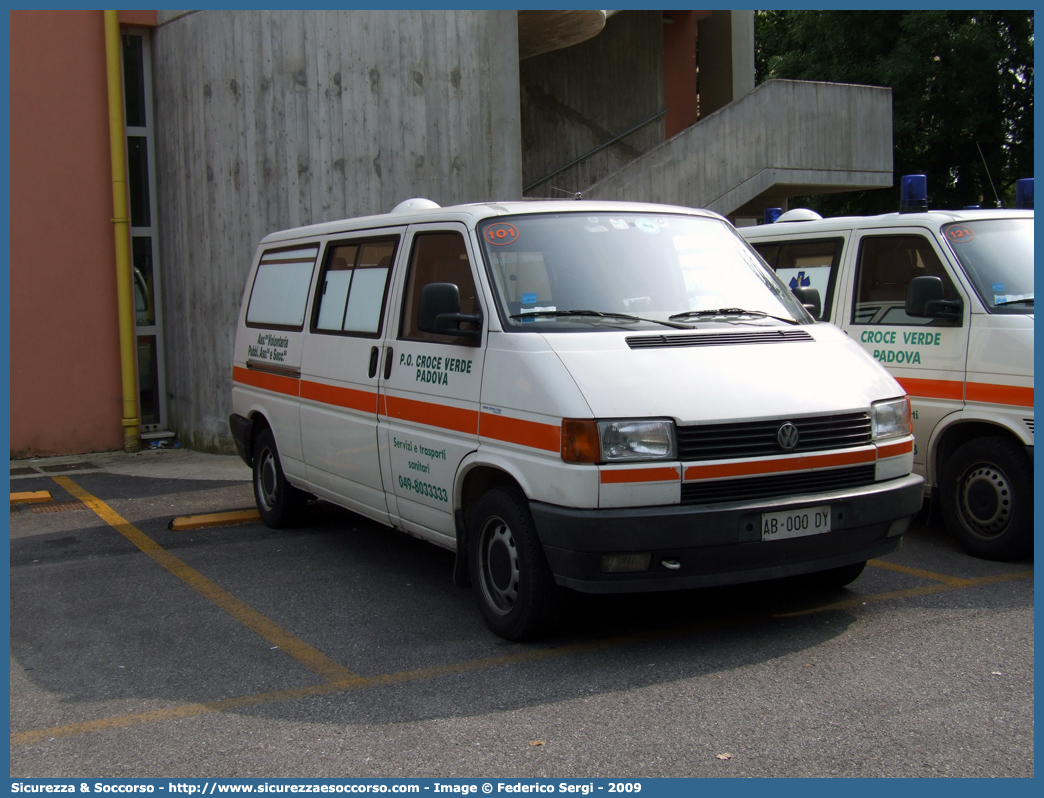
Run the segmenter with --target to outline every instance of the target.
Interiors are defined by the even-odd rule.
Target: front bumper
[[[797,497],[696,506],[677,505],[601,510],[580,510],[532,501],[530,505],[539,536],[556,581],[563,586],[585,592],[605,593],[684,589],[773,579],[834,568],[880,556],[898,548],[909,520],[920,510],[923,498],[923,477],[911,475],[866,486]],[[761,513],[831,505],[831,533],[763,542],[761,538]],[[635,573],[602,573],[600,564],[603,553],[652,552],[651,566],[647,571]],[[672,571],[661,564],[665,559],[681,565]]]

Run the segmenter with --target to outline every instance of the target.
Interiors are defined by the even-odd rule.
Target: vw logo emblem
[[[790,422],[786,422],[778,428],[777,435],[777,441],[780,447],[784,450],[789,451],[795,448],[799,439],[799,432],[796,426]]]

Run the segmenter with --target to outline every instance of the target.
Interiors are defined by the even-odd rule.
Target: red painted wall
[[[65,454],[123,448],[122,411],[117,310],[103,18],[102,11],[11,11],[11,455]]]

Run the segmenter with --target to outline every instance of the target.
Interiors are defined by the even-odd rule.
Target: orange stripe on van
[[[393,396],[383,395],[385,412],[388,417],[470,434],[478,435],[479,413],[474,410],[420,401]]]
[[[834,454],[801,456],[792,458],[698,466],[692,466],[685,469],[684,477],[685,481],[701,479],[738,477],[826,468],[876,462],[877,452],[873,450],[863,450]]]
[[[299,395],[301,381],[296,378],[282,376],[260,371],[233,366],[233,381],[241,384],[295,397]]]
[[[304,381],[301,385],[301,398],[315,401],[334,406],[357,410],[375,415],[377,411],[377,394],[361,390],[308,381]]]
[[[530,421],[506,416],[482,412],[480,416],[480,436],[506,442],[513,443],[533,448],[555,452],[561,452],[561,426]]]
[[[899,443],[883,445],[878,445],[878,459],[893,457],[913,452],[913,440],[908,440]]]
[[[935,380],[901,377],[896,377],[897,380],[909,396],[927,398],[946,399],[960,401],[964,399],[964,383],[960,381],[946,380]]]
[[[1033,407],[1034,401],[1034,389],[1030,387],[1024,387],[1007,385],[969,382],[966,385],[966,401],[1027,407]]]
[[[637,483],[671,481],[679,479],[679,471],[677,467],[657,467],[659,468],[629,469],[614,468],[610,469],[601,469],[600,474],[600,483],[605,484]]]

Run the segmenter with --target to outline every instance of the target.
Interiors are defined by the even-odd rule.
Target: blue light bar
[[[927,210],[928,206],[927,197],[926,176],[923,174],[903,175],[901,181],[901,192],[900,213],[918,212]]]
[[[777,218],[781,215],[782,209],[778,207],[766,208],[764,214],[764,224],[771,224],[775,222]]]
[[[1020,179],[1016,181],[1016,208],[1034,210],[1034,178],[1028,178],[1026,179]]]

